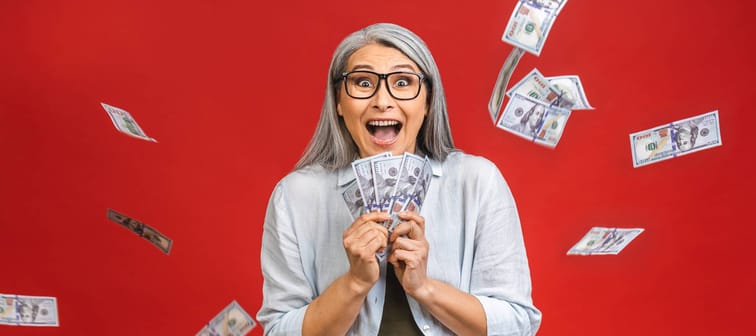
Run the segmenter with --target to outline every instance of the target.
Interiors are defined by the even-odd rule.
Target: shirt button
[[[430,330],[430,326],[428,325],[424,325],[423,327],[423,331],[428,332]]]

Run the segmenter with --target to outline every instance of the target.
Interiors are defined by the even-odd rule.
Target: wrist
[[[431,305],[435,297],[435,293],[437,289],[435,282],[431,279],[426,279],[423,285],[417,288],[411,292],[407,292],[407,294],[414,298],[419,303],[423,305]]]
[[[353,276],[349,273],[348,273],[343,277],[349,292],[353,295],[358,296],[366,296],[372,287],[375,284],[361,279],[357,277]]]

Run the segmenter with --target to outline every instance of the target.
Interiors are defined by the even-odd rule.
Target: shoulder
[[[292,171],[285,176],[277,183],[276,189],[287,192],[297,193],[307,191],[309,194],[330,184],[334,184],[338,174],[336,171],[329,170],[319,165],[312,165]]]
[[[461,151],[455,151],[457,152],[450,153],[442,165],[444,175],[458,173],[468,175],[477,175],[481,174],[486,175],[499,171],[498,167],[490,160],[484,157],[465,153]]]

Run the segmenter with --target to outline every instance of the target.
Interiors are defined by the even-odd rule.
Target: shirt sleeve
[[[283,180],[276,187],[269,201],[265,217],[261,251],[261,266],[264,280],[263,287],[263,303],[257,315],[257,319],[263,328],[265,335],[290,335],[301,334],[304,315],[307,307],[314,297],[314,291],[306,277],[301,260],[299,246],[286,199]]]
[[[533,304],[531,296],[531,283],[530,274],[519,217],[512,194],[502,175],[493,163],[488,162],[488,169],[482,169],[478,183],[480,208],[475,236],[475,250],[472,270],[471,293],[479,299],[486,313],[488,335],[535,335],[541,323],[541,313]]]

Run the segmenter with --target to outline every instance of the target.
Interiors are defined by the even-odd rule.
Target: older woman
[[[517,210],[509,188],[495,165],[483,158],[465,154],[455,149],[449,127],[444,93],[436,64],[423,41],[409,30],[393,24],[374,24],[350,35],[336,48],[330,68],[326,97],[314,136],[294,171],[281,180],[273,191],[266,214],[262,244],[261,262],[264,279],[263,304],[257,316],[267,335],[423,335],[533,335],[540,325],[541,314],[532,303],[529,269]],[[390,234],[380,223],[391,218],[386,212],[370,212],[353,219],[341,195],[355,178],[350,165],[351,161],[385,152],[401,155],[406,152],[429,156],[433,170],[432,182],[420,214],[405,211],[399,215],[401,221]],[[376,253],[388,247],[385,259],[376,258]]]

